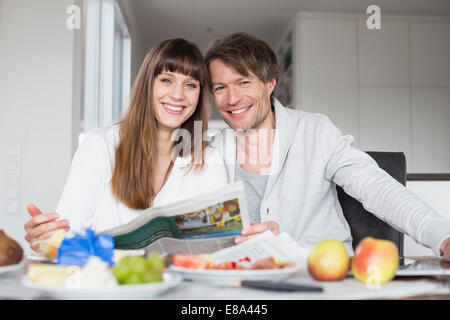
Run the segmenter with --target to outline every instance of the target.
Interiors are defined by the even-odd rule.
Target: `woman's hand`
[[[235,240],[235,244],[239,244],[244,242],[250,238],[255,235],[263,232],[267,230],[270,230],[276,235],[280,234],[279,227],[278,223],[274,221],[267,221],[269,222],[261,223],[257,223],[253,224],[248,227],[243,229],[241,235],[236,237]]]
[[[56,212],[50,213],[43,213],[33,204],[27,205],[27,209],[32,218],[23,226],[27,232],[25,238],[30,244],[30,246],[33,250],[38,251],[39,245],[35,243],[38,240],[42,240],[46,239],[58,229],[70,230],[69,221],[67,220],[56,220],[60,217]]]

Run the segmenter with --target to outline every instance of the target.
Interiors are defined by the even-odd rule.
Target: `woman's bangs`
[[[160,61],[155,69],[155,77],[165,71],[180,73],[195,79],[199,81],[203,85],[205,81],[201,66],[202,61],[198,61],[195,56],[184,55],[182,56],[168,57]]]

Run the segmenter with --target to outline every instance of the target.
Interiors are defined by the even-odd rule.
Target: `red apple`
[[[379,285],[387,282],[393,278],[399,265],[399,256],[397,247],[392,241],[386,240],[382,240],[369,237],[365,237],[358,245],[351,263],[352,272],[355,278],[364,283],[372,285]]]
[[[309,254],[308,259],[308,273],[315,279],[321,281],[336,281],[344,279],[349,269],[349,257],[346,249],[343,243],[338,240],[323,240],[315,245]]]

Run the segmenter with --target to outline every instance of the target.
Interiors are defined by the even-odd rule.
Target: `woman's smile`
[[[183,105],[179,105],[166,103],[162,103],[163,106],[168,113],[175,114],[181,114],[186,107]]]

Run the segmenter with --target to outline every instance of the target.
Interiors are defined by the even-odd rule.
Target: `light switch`
[[[17,199],[18,197],[18,190],[15,188],[8,188],[7,191],[7,199]]]
[[[7,156],[11,158],[18,158],[20,153],[20,145],[11,145],[7,147]]]
[[[13,214],[17,214],[19,210],[20,206],[20,200],[21,178],[21,145],[19,144],[7,146],[6,154],[7,152],[6,167],[6,209],[7,213]]]
[[[8,173],[15,173],[19,171],[19,162],[16,160],[8,160],[7,167]]]
[[[10,213],[17,213],[18,209],[18,205],[17,201],[13,200],[8,200],[7,205],[7,212]]]
[[[18,176],[17,174],[7,174],[7,185],[10,186],[15,186],[19,185],[19,181]]]

